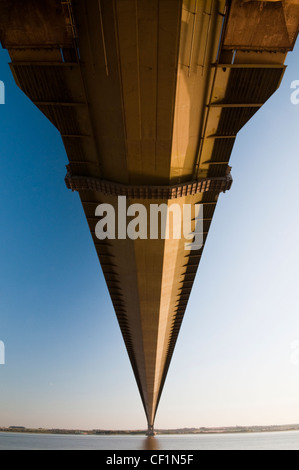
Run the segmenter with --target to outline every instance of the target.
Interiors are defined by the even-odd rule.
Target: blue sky
[[[77,194],[67,190],[64,183],[67,159],[59,133],[15,85],[8,65],[9,59],[6,51],[0,50],[0,78],[6,85],[6,104],[0,106],[0,157],[1,173],[0,198],[0,338],[6,347],[6,364],[0,367],[0,426],[21,425],[31,427],[99,428],[126,429],[145,428],[145,417],[135,381],[84,215]],[[291,82],[299,78],[299,44],[287,59],[288,67],[280,88],[238,135],[231,159],[234,182],[231,191],[221,195],[192,293],[157,414],[157,428],[299,423],[299,369],[292,346],[299,338],[299,184],[299,106],[291,103]]]

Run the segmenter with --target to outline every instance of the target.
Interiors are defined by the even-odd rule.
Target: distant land
[[[167,429],[155,429],[156,435],[187,434],[220,434],[243,433],[279,432],[286,431],[299,431],[299,424],[294,424],[292,425],[279,425],[257,426],[245,426],[223,427],[211,427],[189,428]],[[8,427],[0,427],[0,432],[26,433],[45,434],[62,434],[97,435],[146,435],[146,430],[107,430],[103,429],[85,430],[57,429],[48,429],[40,428],[36,429],[32,428],[28,428],[21,426],[12,426]]]

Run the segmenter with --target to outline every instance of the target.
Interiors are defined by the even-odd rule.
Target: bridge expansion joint
[[[161,199],[170,200],[182,197],[195,195],[199,193],[212,192],[225,192],[231,188],[233,180],[230,173],[223,177],[217,177],[205,178],[179,184],[173,185],[127,185],[113,182],[98,178],[86,176],[73,175],[68,171],[65,180],[67,188],[73,191],[89,191],[99,192],[105,195],[114,196],[125,196],[131,199]]]

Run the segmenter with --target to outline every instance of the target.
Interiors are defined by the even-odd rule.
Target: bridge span
[[[231,188],[232,180],[229,162],[237,134],[279,87],[284,74],[286,54],[293,49],[298,34],[299,5],[298,0],[267,1],[233,0],[24,0],[20,1],[0,0],[0,41],[10,54],[11,70],[18,85],[23,91],[60,132],[69,162],[65,182],[69,190],[78,191],[93,243],[102,268],[139,390],[148,423],[148,432],[152,435],[157,409],[173,353],[220,194]],[[200,220],[202,243],[198,249],[188,248],[184,237],[107,237],[98,237],[96,209],[103,204],[109,204],[115,211],[118,224],[122,223],[119,205],[120,195],[127,211],[132,204],[141,204],[149,214],[153,205],[166,204],[169,209],[175,204],[183,209],[184,205],[201,206],[200,218],[192,218],[192,232]]]

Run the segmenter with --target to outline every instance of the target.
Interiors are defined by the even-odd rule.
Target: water
[[[281,432],[242,434],[200,435],[160,435],[154,438],[148,438],[141,436],[97,436],[75,435],[29,434],[9,433],[0,433],[0,450],[110,450],[114,451],[121,450],[157,450],[161,451],[166,450],[299,450],[299,431],[287,431]]]

